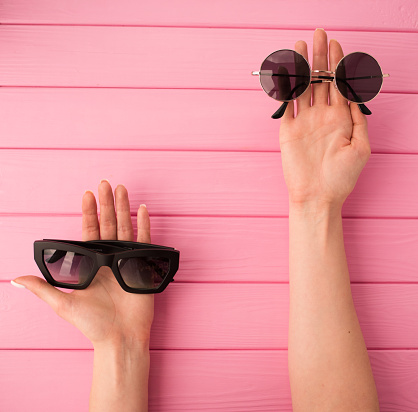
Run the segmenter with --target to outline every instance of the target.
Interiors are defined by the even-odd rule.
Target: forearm
[[[148,410],[148,383],[150,362],[149,347],[149,342],[137,343],[128,343],[125,341],[121,340],[111,344],[95,345],[94,358],[93,379],[90,397],[90,412],[111,412],[115,411],[128,412],[144,412]]]
[[[378,404],[375,385],[366,348],[352,299],[349,276],[343,241],[341,207],[327,208],[314,205],[302,207],[289,206],[289,272],[290,294],[289,339],[289,371],[293,406],[295,411],[378,411]]]

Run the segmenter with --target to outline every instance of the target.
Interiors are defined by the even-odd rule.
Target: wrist
[[[102,366],[107,364],[107,369],[112,371],[112,375],[115,379],[115,382],[122,383],[126,381],[126,379],[132,379],[132,375],[136,375],[143,368],[149,368],[150,356],[149,345],[149,341],[141,341],[119,338],[121,339],[103,342],[94,345],[94,354],[95,362],[98,361]]]
[[[102,342],[94,346],[94,373],[101,375],[104,371],[107,378],[110,380],[109,387],[123,388],[129,382],[133,382],[139,379],[141,375],[148,375],[150,361],[149,342],[139,341],[132,342],[132,341],[120,339],[111,341]]]
[[[149,341],[126,339],[121,338],[98,343],[94,344],[94,357],[93,380],[90,398],[90,412],[97,411],[103,412],[119,410],[123,403],[123,411],[146,411],[148,402],[148,385],[150,362]]]
[[[329,202],[317,200],[313,200],[315,201],[295,202],[289,201],[289,217],[290,214],[302,216],[318,216],[331,215],[336,216],[341,215],[342,208],[342,204],[335,202]]]
[[[99,342],[93,342],[94,350],[107,351],[113,350],[122,351],[145,352],[149,351],[150,337],[141,337],[141,338],[130,336],[122,335],[118,335]]]

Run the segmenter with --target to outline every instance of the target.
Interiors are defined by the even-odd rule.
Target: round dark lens
[[[290,101],[295,99],[301,95],[308,87],[310,83],[310,66],[302,55],[292,50],[279,50],[268,56],[263,62],[260,71],[260,78],[261,84],[265,92],[271,97],[280,101]]]
[[[350,101],[358,103],[364,103],[373,99],[379,92],[381,88],[383,80],[382,72],[378,63],[373,57],[365,53],[359,52],[355,52],[344,57],[336,68],[336,83],[339,90],[344,97]]]
[[[118,260],[118,265],[119,271],[126,285],[132,288],[150,289],[154,289],[159,287],[169,271],[170,266],[168,258],[140,257],[131,257]]]
[[[45,265],[53,279],[58,282],[71,285],[80,285],[84,283],[91,273],[94,263],[92,258],[69,251],[52,249],[45,249],[43,252],[43,258]]]

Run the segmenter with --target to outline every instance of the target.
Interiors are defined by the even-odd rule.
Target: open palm
[[[342,206],[343,202],[353,189],[360,174],[370,155],[366,118],[360,111],[357,104],[348,103],[330,83],[313,84],[297,100],[297,115],[294,117],[294,103],[290,102],[282,119],[280,130],[280,144],[284,177],[288,188],[290,201],[297,204],[305,202],[318,201],[325,203],[337,203]],[[322,30],[317,30],[314,35],[314,51],[313,70],[328,70],[334,71],[338,61],[344,56],[341,47],[337,41],[331,39],[329,57],[329,69],[327,55],[328,50],[326,33]],[[308,59],[306,42],[298,41],[295,46],[296,51]]]
[[[18,278],[16,282],[23,285],[49,304],[57,314],[78,328],[94,345],[105,342],[110,342],[122,338],[135,341],[148,341],[154,313],[154,294],[133,294],[125,292],[119,285],[110,268],[102,266],[99,270],[91,284],[85,290],[75,290],[70,293],[63,292],[50,285],[41,278],[33,276],[26,276]],[[134,241],[134,236],[127,190],[124,186],[118,185],[115,190],[115,203],[110,183],[104,180],[99,184],[100,224],[98,219],[96,199],[93,193],[88,191],[83,195],[82,204],[82,240],[117,240]],[[138,229],[137,242],[150,243],[150,222],[148,213],[145,205],[141,205],[137,213]]]

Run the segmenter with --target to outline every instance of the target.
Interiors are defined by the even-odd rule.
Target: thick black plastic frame
[[[101,266],[107,266],[111,268],[114,275],[122,289],[129,293],[144,294],[151,294],[160,293],[167,287],[169,283],[174,281],[174,276],[178,269],[180,252],[172,247],[144,243],[115,240],[104,240],[82,241],[47,239],[34,241],[34,259],[46,280],[52,285],[57,287],[78,290],[87,288],[93,280]],[[162,257],[170,259],[169,271],[158,288],[150,289],[129,287],[123,280],[118,267],[118,260],[123,258],[139,256],[156,257]],[[79,253],[92,258],[94,265],[90,275],[84,283],[79,285],[71,285],[59,282],[54,280],[48,270],[44,262],[43,253],[45,249],[56,249]]]

